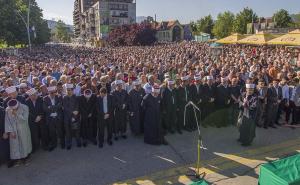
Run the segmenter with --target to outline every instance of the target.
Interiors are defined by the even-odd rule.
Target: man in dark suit
[[[191,85],[190,86],[192,97],[191,96],[193,103],[202,111],[200,112],[197,111],[197,120],[199,124],[201,119],[201,114],[203,110],[203,106],[202,102],[203,96],[203,87],[202,80],[200,74],[198,74],[194,76],[194,83]],[[194,129],[196,129],[197,128],[196,121],[194,124]]]
[[[113,96],[115,101],[115,115],[113,132],[116,141],[118,138],[120,136],[125,139],[127,138],[126,134],[127,128],[126,115],[127,111],[128,97],[127,91],[122,88],[124,82],[121,80],[116,80],[115,83],[116,86],[112,93]]]
[[[165,130],[166,128],[168,132],[172,134],[176,131],[181,134],[182,134],[181,130],[179,125],[177,125],[177,112],[176,108],[177,106],[176,97],[174,89],[175,82],[171,80],[170,79],[167,83],[167,87],[162,90],[162,98],[161,102],[162,108],[162,116],[164,120],[165,126]]]
[[[268,89],[265,83],[265,80],[263,79],[259,79],[257,88],[258,98],[257,104],[258,102],[257,109],[257,113],[255,122],[258,127],[262,127],[264,124],[266,120],[266,113],[267,95]]]
[[[40,144],[40,128],[43,123],[44,112],[43,111],[43,102],[42,98],[37,95],[38,91],[33,88],[29,90],[25,93],[28,95],[28,99],[25,102],[29,109],[29,120],[28,120],[31,133],[32,147],[33,150],[32,151],[34,152],[39,148]]]
[[[10,166],[11,168],[12,162],[8,163],[9,161],[10,152],[9,145],[9,140],[7,139],[7,135],[5,133],[5,110],[4,108],[0,106],[0,165],[7,163],[9,168]]]
[[[97,98],[95,94],[92,94],[92,90],[90,89],[86,89],[83,94],[83,95],[79,97],[79,107],[81,118],[81,133],[83,141],[83,147],[86,147],[87,145],[87,140],[90,140],[94,144],[98,143],[96,142],[96,138],[93,137],[93,126],[92,128],[93,120],[96,120],[92,118],[96,116],[95,112],[96,108]]]
[[[99,148],[102,148],[103,147],[104,139],[104,131],[106,128],[107,132],[107,141],[109,145],[112,145],[112,131],[114,111],[114,103],[113,96],[108,94],[107,91],[107,89],[102,87],[100,90],[100,97],[98,98],[96,107],[97,111],[98,132],[98,144]]]
[[[63,127],[61,119],[60,121],[61,116],[58,114],[62,114],[62,100],[56,93],[56,86],[50,86],[52,87],[48,87],[48,89],[49,95],[45,96],[43,100],[43,109],[45,113],[45,118],[48,130],[49,136],[49,143],[47,142],[48,146],[48,150],[51,151],[55,149],[57,145],[57,134],[60,139],[61,148],[64,149],[65,147],[65,141],[63,131]],[[44,136],[45,140],[47,137],[48,139],[47,132],[43,133],[42,131],[42,141]]]
[[[214,112],[215,108],[216,89],[216,87],[214,83],[213,82],[213,77],[211,76],[207,76],[206,78],[206,82],[203,87],[203,111],[202,118],[203,120],[209,115]]]
[[[62,101],[64,118],[63,116],[64,121],[64,125],[66,138],[66,144],[67,150],[70,150],[72,146],[72,136],[74,135],[76,140],[77,146],[77,147],[81,147],[80,128],[80,123],[79,104],[78,100],[74,92],[74,85],[72,84],[65,84],[65,88],[67,92]]]
[[[267,129],[268,127],[275,128],[277,127],[274,124],[278,121],[278,117],[277,117],[279,105],[281,101],[282,97],[282,89],[279,85],[279,80],[277,79],[273,79],[273,81],[272,85],[268,88],[267,95],[267,120],[265,123],[264,128]]]

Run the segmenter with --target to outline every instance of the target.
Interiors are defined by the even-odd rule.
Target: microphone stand
[[[200,173],[200,157],[201,149],[207,150],[205,149],[208,149],[203,147],[202,139],[199,122],[198,123],[197,112],[196,112],[197,110],[200,114],[200,118],[201,116],[201,110],[191,101],[190,101],[185,105],[184,116],[184,127],[186,124],[186,111],[187,107],[192,106],[193,108],[194,113],[197,125],[198,132],[197,147],[197,158],[196,169],[195,169],[193,174],[187,174],[187,176],[195,177],[198,181],[199,180],[203,179],[206,174],[204,173],[206,172]]]

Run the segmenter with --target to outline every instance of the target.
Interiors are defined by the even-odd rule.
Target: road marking
[[[254,149],[247,150],[240,153],[234,154],[214,153],[219,156],[213,159],[204,161],[201,162],[202,167],[199,169],[202,174],[203,172],[207,175],[214,174],[226,170],[236,168],[241,166],[245,166],[249,167],[263,163],[266,163],[271,158],[275,159],[295,152],[300,152],[300,138],[292,140],[286,141],[278,144],[270,145]],[[145,181],[146,183],[141,185],[161,185],[170,184],[175,184],[179,182],[182,184],[188,184],[191,182],[190,178],[184,175],[188,173],[188,169],[194,169],[195,164],[190,164],[182,166],[173,168],[163,171],[154,173],[150,175],[145,176],[127,180],[122,183],[115,183],[112,185],[136,185],[139,180]]]

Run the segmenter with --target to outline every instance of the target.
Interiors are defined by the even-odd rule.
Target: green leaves
[[[19,44],[23,45],[28,43],[27,32],[27,28],[24,22],[27,22],[28,0],[0,0],[0,38],[6,42],[8,46],[14,46]],[[31,4],[30,9],[30,28],[35,27],[37,37],[34,40],[32,31],[31,33],[32,43],[39,44],[45,43],[49,41],[50,37],[50,31],[48,28],[48,26],[43,19],[42,10],[38,6],[35,0],[30,0]],[[23,16],[23,21],[22,19]]]
[[[212,34],[212,31],[214,24],[213,20],[211,15],[207,15],[209,16],[206,16],[202,18],[195,23],[191,23],[192,27],[192,32],[193,30],[194,35],[198,35],[202,32],[210,34]]]
[[[60,41],[61,42],[67,43],[71,42],[71,38],[68,32],[68,29],[65,23],[61,20],[60,19],[57,23],[55,30],[55,35],[56,39]]]
[[[222,38],[227,36],[231,34],[233,31],[233,25],[235,18],[234,14],[228,11],[219,14],[216,21],[212,31],[214,35],[218,38]]]
[[[236,16],[233,26],[233,31],[242,34],[246,34],[247,32],[247,24],[249,23],[256,22],[258,18],[258,17],[253,11],[253,10],[247,7],[248,8],[244,8],[243,11],[239,12]]]
[[[292,19],[287,10],[282,9],[278,11],[272,16],[274,17],[272,17],[274,22],[276,22],[277,27],[284,28],[289,27],[291,25],[292,21]]]

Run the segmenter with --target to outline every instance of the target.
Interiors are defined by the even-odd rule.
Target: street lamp
[[[15,12],[16,12],[18,16],[20,16],[21,19],[24,23],[26,27],[27,31],[28,41],[30,51],[30,53],[32,49],[31,44],[30,29],[30,23],[29,25],[30,21],[29,23],[30,17],[30,9],[31,3],[30,5],[30,0],[28,0],[28,4],[27,19],[27,23],[24,18],[17,9]]]

